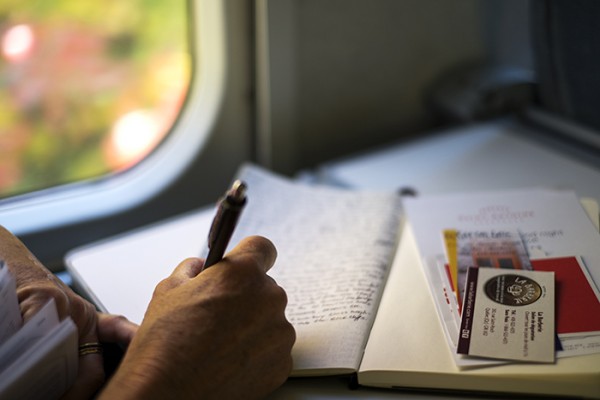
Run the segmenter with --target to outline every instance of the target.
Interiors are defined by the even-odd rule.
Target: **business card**
[[[461,354],[499,359],[549,363],[555,361],[555,305],[554,272],[515,270],[496,268],[472,268],[468,269],[457,352]]]

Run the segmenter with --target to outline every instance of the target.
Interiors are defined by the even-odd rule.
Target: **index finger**
[[[177,265],[177,266],[169,276],[161,281],[157,286],[157,289],[163,290],[164,289],[170,289],[181,285],[193,278],[202,270],[204,260],[197,258],[187,258]]]

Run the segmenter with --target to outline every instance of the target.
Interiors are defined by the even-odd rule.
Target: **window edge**
[[[201,50],[200,56],[194,64],[187,101],[174,125],[174,129],[155,150],[137,165],[129,170],[110,176],[77,184],[68,185],[10,201],[0,206],[0,223],[17,235],[22,235],[118,213],[147,201],[162,191],[181,174],[207,142],[224,99],[226,70],[224,12],[222,1],[194,0],[190,9],[195,26],[192,30],[192,44],[194,52]]]

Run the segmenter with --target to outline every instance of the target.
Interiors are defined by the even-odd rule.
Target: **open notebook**
[[[293,350],[295,376],[309,376],[357,373],[359,383],[367,386],[419,388],[566,395],[600,398],[600,354],[560,359],[554,364],[510,364],[467,369],[459,367],[448,343],[424,271],[412,224],[402,220],[402,200],[393,193],[359,192],[305,185],[284,179],[248,165],[239,174],[249,184],[248,205],[242,216],[232,244],[244,235],[259,234],[269,237],[278,249],[278,260],[270,273],[287,292],[289,298],[288,317],[297,330],[297,341]],[[73,250],[66,258],[67,267],[77,287],[104,311],[121,314],[136,322],[141,322],[155,285],[170,273],[183,258],[201,255],[213,213],[212,209],[199,211],[97,243]],[[600,252],[600,237],[579,206],[584,219],[584,230],[598,247],[591,252]],[[544,195],[544,191],[532,190],[530,196]]]

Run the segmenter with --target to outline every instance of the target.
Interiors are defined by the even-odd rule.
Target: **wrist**
[[[176,372],[184,366],[177,362],[181,357],[176,356],[177,350],[168,345],[172,341],[164,340],[159,333],[143,331],[138,333],[129,346],[119,366],[106,386],[99,396],[99,400],[118,398],[123,399],[142,399],[187,398],[199,397],[197,393],[189,393],[189,382],[183,381],[184,375]]]
[[[126,354],[115,372],[98,397],[98,400],[119,398],[124,400],[129,399],[160,399],[172,397],[167,391],[170,386],[165,380],[165,376],[159,362],[155,360],[152,355],[145,355],[142,357],[132,357],[128,354]]]

